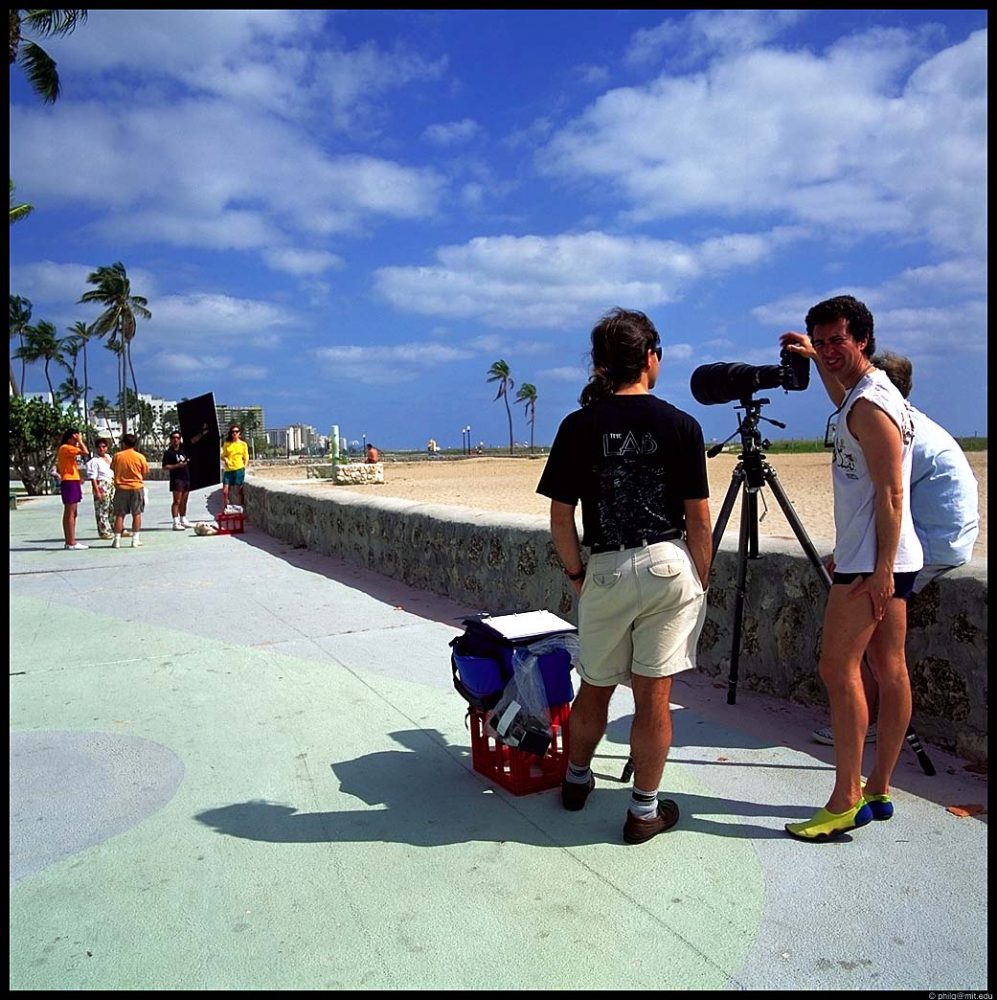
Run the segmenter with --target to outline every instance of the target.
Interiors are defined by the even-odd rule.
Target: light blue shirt
[[[910,501],[915,530],[922,546],[925,566],[959,566],[969,561],[979,531],[978,484],[963,450],[949,433],[922,412],[911,406],[915,436],[910,491]]]

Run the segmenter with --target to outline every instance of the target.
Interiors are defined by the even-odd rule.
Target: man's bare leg
[[[634,767],[634,786],[640,789],[657,791],[660,785],[668,752],[672,742],[672,727],[670,704],[671,677],[659,678],[644,677],[634,674],[632,682],[635,705],[635,713],[631,731],[631,751]]]
[[[879,693],[879,712],[875,761],[866,784],[866,790],[873,795],[889,794],[890,781],[900,755],[912,713],[911,689],[905,654],[907,623],[907,606],[905,600],[894,598],[889,601],[884,618],[875,631],[869,645],[869,662],[876,675]]]

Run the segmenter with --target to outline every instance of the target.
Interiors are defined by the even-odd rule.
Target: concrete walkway
[[[801,844],[784,835],[783,823],[808,816],[830,791],[831,751],[808,738],[824,715],[742,691],[736,707],[698,674],[675,683],[675,740],[663,787],[683,811],[678,828],[638,848],[622,844],[621,833],[629,791],[616,780],[625,761],[632,705],[623,689],[614,698],[610,728],[594,763],[598,786],[583,813],[565,813],[556,791],[514,797],[472,771],[463,703],[451,687],[448,644],[469,609],[273,540],[248,525],[245,535],[202,538],[170,530],[168,484],[152,483],[141,549],[112,550],[97,539],[88,495],[80,506],[80,537],[89,551],[63,551],[59,497],[31,499],[10,515],[11,989],[734,989],[979,991],[987,988],[987,816],[957,818],[946,806],[987,804],[987,779],[938,749],[927,747],[939,773],[927,778],[906,749],[896,776],[896,816],[826,845]],[[191,504],[193,518],[219,507],[217,491],[201,491]]]

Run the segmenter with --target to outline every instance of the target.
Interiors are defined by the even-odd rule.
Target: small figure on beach
[[[247,444],[241,437],[241,429],[236,422],[229,426],[228,433],[221,447],[221,457],[223,468],[222,482],[223,506],[225,512],[230,512],[230,489],[235,486],[238,490],[238,506],[241,513],[244,505],[244,485],[245,473],[249,463],[249,452]]]
[[[113,503],[115,492],[113,471],[109,455],[110,441],[106,438],[98,438],[95,444],[96,453],[86,465],[87,478],[91,480],[95,515],[99,538],[103,540],[111,540],[113,536],[112,526],[113,518]]]
[[[367,444],[366,449],[366,464],[375,464],[380,461],[380,451],[372,444]]]
[[[173,522],[173,530],[181,531],[191,527],[186,517],[191,482],[188,459],[183,449],[181,432],[175,431],[170,434],[169,445],[162,456],[162,469],[169,471],[169,484],[172,497],[171,513]]]
[[[120,548],[125,516],[131,515],[131,547],[142,547],[140,534],[145,503],[144,481],[150,469],[146,457],[135,449],[138,442],[136,434],[128,433],[121,437],[121,448],[111,460],[114,477],[115,494],[113,502],[114,532],[111,548]]]
[[[60,482],[60,492],[63,504],[63,514],[62,523],[64,535],[64,550],[87,550],[87,545],[77,542],[76,533],[78,506],[82,498],[82,476],[78,460],[90,454],[79,429],[74,428],[66,431],[62,436],[56,459],[56,468]]]

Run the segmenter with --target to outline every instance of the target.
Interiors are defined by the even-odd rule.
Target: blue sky
[[[832,294],[855,293],[875,314],[878,346],[909,355],[914,363],[914,402],[956,434],[986,433],[987,15],[966,11],[346,11],[95,11],[73,35],[41,42],[58,63],[63,95],[50,107],[31,94],[18,68],[11,69],[11,177],[35,213],[11,229],[11,289],[60,330],[97,312],[77,303],[92,268],[121,260],[153,315],[140,325],[133,352],[140,391],[176,399],[213,391],[219,404],[264,406],[268,427],[302,422],[391,448],[458,447],[467,424],[474,442],[508,442],[506,412],[485,376],[493,361],[507,360],[515,381],[537,386],[536,442],[548,443],[584,384],[588,332],[613,305],[645,310],[656,322],[666,348],[658,394],[698,417],[708,438],[725,438],[737,428],[735,405],[701,406],[689,394],[691,371],[715,360],[774,365],[781,331],[801,328],[808,306]],[[769,392],[764,414],[788,424],[770,437],[818,437],[831,408],[816,381],[806,393]],[[112,355],[92,349],[92,391],[112,396],[116,388]],[[513,407],[515,439],[529,438],[521,403]],[[41,368],[28,375],[28,390],[45,388]]]

